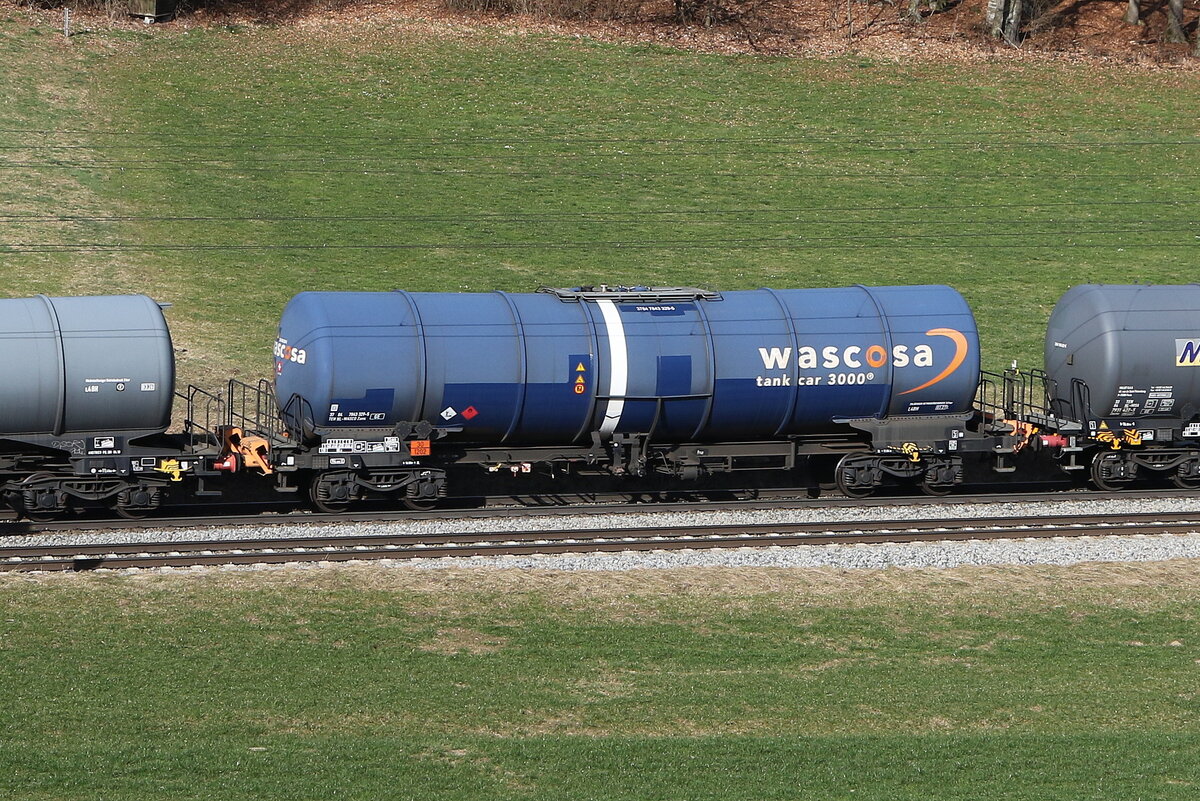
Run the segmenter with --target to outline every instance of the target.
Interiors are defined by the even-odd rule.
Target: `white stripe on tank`
[[[610,355],[608,396],[610,396],[605,409],[605,416],[600,429],[601,435],[607,436],[612,434],[618,425],[623,412],[625,402],[622,396],[626,395],[628,378],[628,356],[624,329],[619,310],[612,300],[597,300],[602,313],[607,333]]]

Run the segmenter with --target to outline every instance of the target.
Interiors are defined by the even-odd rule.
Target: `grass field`
[[[1186,75],[1113,67],[1018,63],[934,65],[713,56],[460,26],[412,24],[88,31],[64,43],[49,18],[0,11],[0,275],[3,294],[142,291],[169,302],[183,378],[209,383],[267,373],[274,320],[289,295],[303,289],[519,290],[605,281],[735,287],[947,282],[965,292],[982,324],[988,365],[1038,364],[1040,331],[1053,300],[1071,283],[1194,280],[1197,82]],[[583,576],[347,570],[156,576],[0,578],[0,796],[24,799],[773,799],[1195,799],[1200,775],[1196,567],[1180,565],[932,572],[728,571]]]
[[[0,708],[0,796],[25,799],[471,799],[1194,799],[1200,782],[1197,682],[1200,672],[1198,568],[1181,564],[935,571],[716,570],[595,574],[357,569],[159,576],[0,578],[0,677],[7,701]]]
[[[299,289],[531,290],[537,286],[603,282],[696,284],[717,288],[943,282],[959,287],[973,304],[983,327],[986,365],[1040,364],[1039,333],[1054,299],[1075,282],[1192,281],[1196,235],[1195,119],[1200,85],[1185,74],[1047,64],[894,64],[847,57],[832,61],[717,56],[458,27],[368,24],[89,33],[69,43],[12,18],[2,41],[20,102],[0,106],[4,206],[15,213],[84,219],[0,222],[5,291],[139,289],[173,302],[185,378],[265,373],[273,320],[288,297]]]

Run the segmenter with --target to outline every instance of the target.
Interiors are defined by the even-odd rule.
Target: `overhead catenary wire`
[[[1091,172],[1075,170],[1051,173],[1041,170],[1025,172],[961,172],[928,173],[863,171],[855,172],[815,172],[811,171],[767,172],[747,170],[708,170],[701,176],[695,171],[649,171],[629,172],[613,170],[602,171],[494,170],[461,169],[453,168],[414,170],[353,168],[305,168],[247,165],[227,166],[189,162],[155,164],[98,162],[92,163],[48,162],[0,162],[0,168],[100,170],[112,170],[136,172],[154,172],[190,170],[213,172],[284,174],[339,174],[395,176],[469,176],[529,178],[547,180],[561,178],[604,178],[624,180],[649,180],[661,178],[788,178],[818,178],[834,180],[975,180],[979,181],[1067,179],[1135,179],[1144,182],[1147,177],[1144,172]],[[1200,179],[1200,172],[1176,172],[1162,178],[1172,179]]]
[[[599,249],[595,243],[503,243],[474,246],[457,244],[413,245],[296,245],[226,246],[98,247],[85,246],[49,249],[30,248],[6,248],[0,244],[0,253],[50,253],[71,252],[76,253],[121,251],[128,252],[212,251],[219,250],[377,250],[486,250],[491,249],[512,250],[516,249],[539,250]],[[1123,251],[1196,248],[1198,244],[1178,243],[1062,243],[1040,245],[1025,243],[1016,244],[988,243],[961,245],[898,244],[883,242],[867,244],[818,244],[796,243],[788,244],[710,243],[723,246],[730,250],[868,250],[885,248],[911,250],[1060,250],[1090,249]],[[694,243],[614,243],[614,247],[632,250],[693,250],[707,247]]]
[[[488,224],[552,225],[561,223],[580,224],[606,224],[638,222],[640,214],[618,213],[582,213],[577,216],[530,215],[352,216],[348,215],[314,216],[116,216],[112,217],[0,215],[0,225],[66,223],[158,222],[163,223],[231,223],[254,222],[289,223],[373,222],[392,223],[426,223],[453,226]],[[680,215],[684,219],[670,219],[671,225],[704,226],[720,225],[729,227],[746,226],[758,227],[803,225],[808,226],[919,226],[933,227],[952,226],[956,228],[997,224],[998,218],[939,220],[908,218],[804,218],[792,216],[764,219],[726,219],[737,212],[698,212],[691,214],[684,212],[647,212],[658,217]],[[1191,218],[1179,220],[1160,216],[1152,218],[1126,218],[1099,220],[1093,217],[1075,217],[1057,216],[1045,221],[1050,223],[1093,225],[1115,223],[1126,225],[1140,224],[1153,225],[1169,222],[1194,222]],[[1002,219],[1007,224],[1023,221],[1014,216]],[[718,220],[711,217],[727,218]]]
[[[1200,145],[1200,139],[1180,140],[1127,140],[1115,141],[1093,140],[1055,142],[1043,141],[986,142],[982,141],[932,141],[922,139],[920,144],[893,144],[795,141],[809,147],[774,150],[681,150],[675,149],[608,152],[593,152],[585,155],[598,157],[635,155],[671,158],[720,155],[736,156],[755,155],[786,155],[824,152],[816,146],[827,145],[845,152],[861,151],[871,153],[944,151],[962,149],[974,151],[1021,148],[1055,148],[1187,147]],[[99,152],[117,150],[178,150],[180,146],[162,143],[148,145],[126,144],[0,144],[0,150],[87,150]],[[648,140],[639,142],[624,141],[602,142],[498,142],[490,143],[439,141],[420,144],[422,149],[473,146],[488,144],[515,149],[517,145],[546,144],[605,144],[627,146],[634,144],[677,144],[669,140]],[[347,161],[365,158],[377,160],[454,158],[459,159],[481,159],[495,157],[489,154],[428,155],[423,153],[383,153],[373,150],[362,154],[322,157],[329,161]],[[259,146],[227,141],[223,143],[189,145],[192,150],[244,150],[256,152],[255,158],[272,158],[258,153]],[[686,144],[732,144],[736,145],[785,144],[790,140],[780,138],[749,140],[686,140]],[[522,157],[578,157],[581,153],[573,150],[521,152]],[[272,160],[302,160],[308,157],[279,157]]]
[[[945,211],[959,213],[973,211],[1056,208],[1135,207],[1181,207],[1200,204],[1200,198],[1172,198],[1159,200],[1101,201],[1064,201],[944,204],[815,206],[752,208],[655,209],[633,211],[598,211],[501,214],[495,213],[440,215],[382,214],[356,215],[79,215],[0,214],[0,219],[27,222],[235,222],[250,221],[273,222],[434,222],[457,223],[486,222],[549,222],[606,221],[652,217],[682,217],[787,215],[820,212]],[[787,223],[853,222],[859,224],[909,224],[930,223],[928,219],[864,219],[849,221],[840,216],[834,220],[805,220],[789,217],[768,222]],[[965,221],[957,219],[954,224],[985,224],[993,220]],[[1161,222],[1161,217],[1154,220],[1122,220],[1122,222]],[[1090,218],[1080,222],[1096,222]]]
[[[1200,234],[1194,236],[1194,242],[1132,243],[1096,243],[1071,241],[1070,237],[1109,237],[1121,234],[1175,233],[1197,229],[1200,225],[1198,221],[1190,225],[1177,227],[1117,229],[1099,231],[1024,231],[950,234],[878,234],[806,237],[743,237],[672,240],[629,240],[490,242],[382,243],[250,243],[228,244],[202,243],[92,243],[70,244],[44,243],[14,243],[0,246],[0,252],[119,252],[337,250],[402,250],[623,249],[700,249],[718,246],[729,249],[794,249],[851,247],[924,247],[953,248],[961,246],[943,244],[947,240],[989,239],[975,247],[1029,248],[1118,247],[1200,247]],[[989,241],[997,237],[1054,237],[1060,241],[1043,245],[1028,242],[1010,243]]]
[[[941,138],[922,132],[904,133],[882,128],[868,129],[856,127],[856,134],[814,131],[806,134],[772,135],[640,137],[544,133],[514,128],[496,135],[419,135],[363,133],[363,126],[372,122],[394,126],[393,118],[385,118],[380,115],[364,115],[358,109],[344,109],[355,115],[356,127],[354,132],[335,132],[327,127],[319,133],[283,133],[277,130],[248,132],[243,128],[161,129],[78,129],[0,128],[0,133],[51,136],[116,137],[145,137],[155,139],[199,140],[214,139],[226,144],[230,139],[261,141],[302,139],[309,142],[332,141],[382,141],[430,144],[509,144],[513,143],[630,144],[662,143],[667,144],[705,142],[721,143],[796,142],[877,142],[882,138],[897,140],[911,139],[934,144],[968,138],[993,140],[997,137],[1024,137],[1073,134],[1108,136],[1120,133],[1156,134],[1162,137],[1164,130],[1133,127],[1075,127],[1029,129],[1024,122],[1020,129],[986,129],[956,132],[953,139]],[[190,110],[202,110],[206,106],[188,105]],[[151,146],[175,147],[173,145],[151,143]],[[132,147],[144,147],[148,145],[128,145]]]

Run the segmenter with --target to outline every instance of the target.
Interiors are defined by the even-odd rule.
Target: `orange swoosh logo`
[[[901,395],[913,393],[929,387],[939,382],[955,371],[965,360],[968,350],[967,338],[959,331],[946,328],[937,328],[926,331],[926,336],[944,336],[950,339],[955,343],[956,351],[949,365],[939,374],[925,383],[906,391],[899,393]]]

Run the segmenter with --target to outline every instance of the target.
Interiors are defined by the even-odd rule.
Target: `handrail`
[[[197,446],[197,440],[204,444],[220,447],[221,443],[216,428],[225,422],[226,414],[224,398],[194,385],[189,385],[184,393],[176,391],[175,396],[181,398],[187,404],[183,422],[184,432],[193,448]]]

